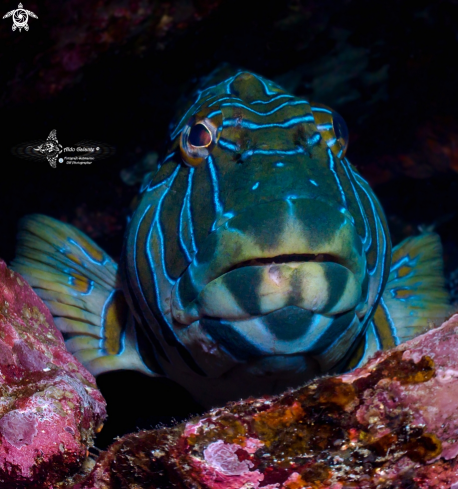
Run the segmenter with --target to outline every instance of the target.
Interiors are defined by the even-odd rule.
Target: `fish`
[[[322,375],[343,372],[360,367],[370,356],[417,336],[433,324],[440,324],[450,311],[449,298],[445,285],[440,237],[432,231],[408,238],[393,248],[383,208],[367,182],[347,158],[349,131],[343,118],[335,110],[294,95],[261,76],[243,69],[221,79],[209,77],[170,129],[168,148],[156,169],[145,176],[128,224],[119,265],[93,241],[75,227],[39,213],[23,217],[19,224],[17,252],[11,267],[24,276],[49,308],[66,341],[67,348],[94,376],[111,370],[130,369],[152,376],[169,378],[186,388],[201,405],[209,408],[245,397],[279,393]]]

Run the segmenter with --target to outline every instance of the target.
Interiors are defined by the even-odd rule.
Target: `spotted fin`
[[[443,271],[442,248],[439,236],[435,233],[426,233],[419,236],[407,238],[393,249],[392,262],[387,285],[364,338],[353,356],[349,368],[360,366],[378,350],[385,350],[418,336],[433,325],[439,325],[451,312],[449,293],[445,287],[445,279]]]
[[[116,263],[89,238],[72,226],[43,215],[36,214],[24,217],[19,225],[17,253],[11,267],[25,277],[53,314],[56,326],[64,335],[68,349],[92,374],[96,375],[110,370],[125,369],[137,370],[150,375],[154,375],[143,363],[137,350],[134,328],[119,281]]]

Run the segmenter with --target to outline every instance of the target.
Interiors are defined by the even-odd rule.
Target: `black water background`
[[[314,15],[294,17],[294,2],[233,0],[225,3],[208,18],[162,50],[148,49],[143,57],[124,56],[122,52],[108,52],[86,68],[81,82],[59,94],[32,104],[8,103],[0,110],[0,256],[9,262],[14,256],[16,224],[23,215],[38,212],[73,221],[80,207],[91,216],[99,209],[108,214],[114,207],[124,216],[135,190],[122,184],[119,177],[120,170],[137,162],[149,152],[162,150],[169,122],[173,115],[176,101],[190,85],[190,81],[206,74],[222,62],[229,62],[274,78],[281,77],[302,95],[327,93],[326,103],[341,111],[356,139],[351,145],[348,156],[363,174],[367,165],[382,154],[391,155],[408,152],[419,143],[417,129],[434,114],[457,122],[458,105],[457,30],[457,2],[417,2],[414,8],[407,7],[406,3],[391,1],[380,3],[362,1],[334,2],[321,2],[322,8],[310,3]],[[376,186],[376,191],[390,219],[395,244],[409,231],[417,232],[417,225],[439,223],[437,230],[445,243],[447,273],[458,267],[458,174],[451,170],[434,172],[426,179],[407,177],[400,171],[385,183]],[[134,430],[182,419],[199,409],[184,391],[165,380],[147,379],[138,374],[124,372],[102,375],[98,381],[109,406],[109,418],[97,444],[102,448],[115,436]],[[115,145],[117,152],[114,157],[89,166],[61,166],[55,171],[44,162],[38,163],[18,159],[10,154],[11,147],[20,142],[45,137],[51,129],[57,129],[59,139],[65,146],[87,137]],[[101,233],[96,241],[113,256],[119,257],[122,244],[122,231]],[[322,60],[329,60],[330,77],[338,80],[326,91],[320,91],[308,82],[326,67]],[[41,32],[35,23],[21,42],[16,56],[31,50]],[[354,66],[348,45],[366,49],[368,64],[364,68]],[[361,83],[364,76],[380,72],[385,65],[388,72],[371,85]],[[336,28],[348,32],[348,43],[338,47]],[[339,82],[340,70],[356,71],[350,81]],[[291,19],[289,27],[279,26],[279,19]],[[345,98],[356,89],[357,96]],[[299,83],[292,75],[299,72]],[[4,64],[0,70],[11,69]]]

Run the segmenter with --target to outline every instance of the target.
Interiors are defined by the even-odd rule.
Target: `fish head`
[[[299,373],[302,381],[338,367],[355,346],[371,318],[387,279],[390,262],[390,243],[384,213],[369,186],[345,158],[348,141],[348,131],[342,117],[328,108],[291,95],[274,83],[250,72],[239,72],[221,83],[201,90],[195,102],[172,131],[170,150],[157,174],[144,186],[142,198],[133,218],[126,243],[126,266],[129,292],[147,324],[155,317],[156,339],[169,337],[187,351],[194,362],[209,376],[225,375],[236,364],[248,365],[254,375],[291,376],[291,372]]]

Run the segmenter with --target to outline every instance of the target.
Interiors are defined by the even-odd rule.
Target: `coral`
[[[86,457],[88,447],[92,444],[94,433],[99,430],[106,415],[105,401],[96,387],[94,379],[71,354],[66,351],[61,333],[55,328],[52,317],[46,306],[20,275],[8,269],[0,259],[0,488],[55,488],[79,469]]]
[[[458,487],[458,416],[455,409],[458,396],[458,366],[455,352],[458,347],[458,314],[439,327],[387,352],[380,352],[363,367],[345,375],[322,378],[280,396],[246,400],[213,410],[204,415],[174,427],[136,433],[120,439],[101,455],[92,472],[76,489],[142,488],[261,489],[340,489],[349,488],[372,489],[424,489],[428,488],[449,489]]]

